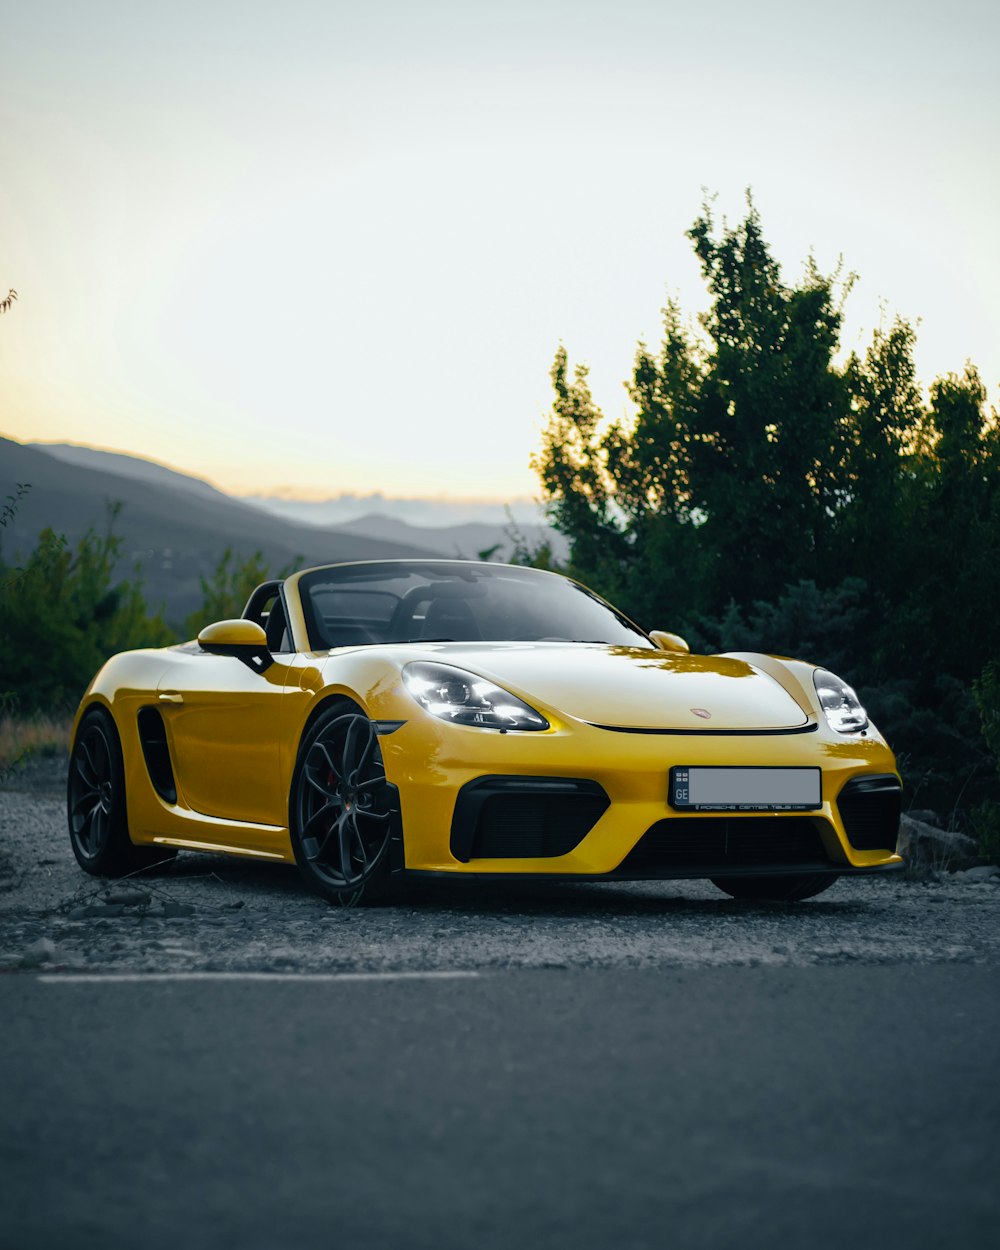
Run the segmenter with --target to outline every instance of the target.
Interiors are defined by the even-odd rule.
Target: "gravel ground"
[[[66,835],[62,763],[50,759],[18,772],[0,791],[0,970],[87,969],[111,972],[236,971],[325,972],[508,968],[811,965],[846,963],[1000,963],[1000,871],[984,880],[985,869],[914,883],[897,877],[843,880],[818,899],[795,905],[737,903],[705,881],[604,884],[437,882],[415,886],[401,907],[340,910],[307,892],[294,868],[184,852],[169,869],[139,882],[109,883],[85,876],[77,867]]]

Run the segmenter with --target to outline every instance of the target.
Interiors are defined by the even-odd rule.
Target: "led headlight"
[[[415,662],[405,666],[402,675],[408,692],[430,714],[461,725],[489,728],[527,730],[543,730],[549,728],[548,722],[536,711],[514,695],[483,678],[450,665],[424,662]]]
[[[857,733],[865,729],[869,723],[866,711],[854,690],[840,678],[825,669],[817,669],[814,673],[814,683],[820,703],[830,727],[836,731],[844,734]]]

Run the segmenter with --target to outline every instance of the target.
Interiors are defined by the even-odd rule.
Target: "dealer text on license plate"
[[[692,811],[781,811],[814,810],[821,806],[821,770],[817,767],[783,767],[675,766],[670,769],[670,803],[672,807]]]

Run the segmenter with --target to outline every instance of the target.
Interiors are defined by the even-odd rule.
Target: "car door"
[[[181,804],[201,814],[225,820],[284,826],[287,822],[287,796],[281,783],[279,751],[284,715],[285,684],[290,672],[289,656],[277,656],[264,672],[256,671],[234,656],[211,655],[194,648],[175,651],[158,685],[158,705],[165,721]]]

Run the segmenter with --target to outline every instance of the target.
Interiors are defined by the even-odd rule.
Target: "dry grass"
[[[53,716],[40,713],[29,715],[20,715],[5,713],[0,716],[0,770],[10,769],[17,761],[37,755],[47,755],[68,754],[72,719],[70,715]]]

